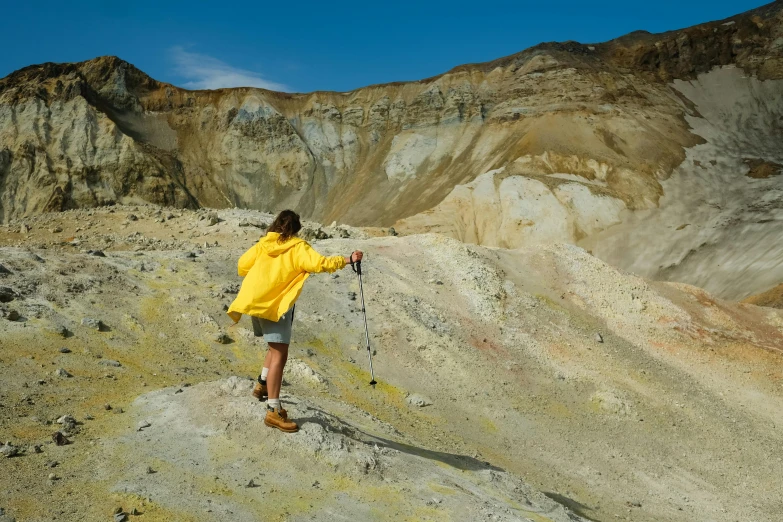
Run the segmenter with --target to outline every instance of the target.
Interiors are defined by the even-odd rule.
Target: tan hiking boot
[[[268,400],[268,394],[267,385],[256,382],[255,386],[253,390],[252,395],[260,401],[264,402]],[[280,416],[287,420],[287,411],[280,407],[279,412]]]
[[[258,382],[257,381],[253,390],[252,395],[257,399],[262,402],[266,401],[268,398],[268,393],[267,386]]]
[[[266,426],[279,429],[280,430],[287,433],[292,433],[297,432],[299,428],[296,423],[287,419],[287,413],[280,408],[273,410],[267,409],[266,417],[264,422]]]

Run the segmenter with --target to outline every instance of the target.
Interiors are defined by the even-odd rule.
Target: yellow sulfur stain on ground
[[[497,426],[488,418],[484,417],[480,417],[480,423],[483,428],[487,431],[492,433],[496,433],[498,430]]]
[[[413,514],[403,518],[403,520],[410,522],[418,522],[423,520],[432,521],[450,521],[451,519],[448,512],[441,510],[436,507],[423,506],[415,509]]]
[[[118,506],[122,506],[126,513],[130,513],[134,507],[140,514],[139,516],[146,522],[170,522],[175,520],[179,522],[198,522],[199,518],[189,514],[178,511],[173,511],[133,494],[115,494],[114,497]]]
[[[453,495],[458,494],[456,490],[438,483],[430,482],[428,485],[432,490],[442,495]]]
[[[570,417],[574,414],[569,407],[562,403],[558,402],[549,402],[546,408],[548,413],[551,415],[563,418]]]

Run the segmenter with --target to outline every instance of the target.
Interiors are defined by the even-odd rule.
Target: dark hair
[[[282,210],[277,216],[269,228],[267,232],[276,232],[280,234],[278,241],[282,243],[295,236],[301,229],[300,216],[292,210]]]

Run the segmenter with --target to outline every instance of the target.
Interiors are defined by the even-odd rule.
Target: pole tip
[[[371,380],[369,384],[374,387],[378,383],[375,380]]]

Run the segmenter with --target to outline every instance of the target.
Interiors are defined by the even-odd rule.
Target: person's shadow
[[[306,408],[316,414],[308,417],[301,417],[296,420],[300,426],[308,422],[318,424],[327,432],[338,433],[355,441],[370,446],[375,446],[389,448],[400,452],[441,462],[461,470],[476,471],[489,470],[502,472],[506,470],[466,455],[461,455],[431,450],[392,440],[368,433],[343,421],[339,417],[314,407],[310,406]]]

